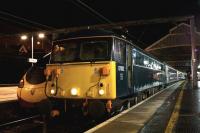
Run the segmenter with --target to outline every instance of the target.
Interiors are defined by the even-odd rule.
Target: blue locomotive
[[[129,40],[122,36],[118,35],[111,31],[101,30],[88,30],[84,31],[80,31],[60,36],[55,40],[54,39],[50,59],[50,63],[46,65],[45,76],[46,74],[46,80],[44,92],[53,105],[52,114],[55,115],[66,112],[71,109],[75,108],[83,111],[83,114],[88,115],[94,118],[98,118],[107,113],[111,113],[121,109],[125,106],[129,106],[132,101],[137,101],[138,99],[142,99],[152,94],[156,91],[176,81],[184,79],[184,73],[181,72],[160,61],[154,57],[142,50]]]

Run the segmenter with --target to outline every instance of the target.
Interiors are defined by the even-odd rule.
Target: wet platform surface
[[[190,82],[188,82],[183,91],[183,97],[181,103],[181,107],[179,111],[179,116],[176,124],[173,130],[173,132],[180,133],[200,133],[200,87],[194,88],[192,88],[192,83]],[[200,81],[197,82],[200,83]]]
[[[0,87],[0,103],[3,102],[15,100],[17,100],[17,86],[12,86],[10,87]]]
[[[169,99],[162,106],[162,107],[157,110],[157,111],[148,123],[144,126],[140,132],[143,133],[194,133],[200,133],[200,86],[194,89],[192,86],[192,82],[188,81],[187,81],[183,87],[179,88],[179,92],[182,91],[182,95],[179,93],[171,97],[176,99],[176,103]],[[200,85],[200,81],[199,82],[198,80],[199,84]],[[167,103],[169,103],[168,107]]]
[[[177,83],[170,87],[166,89],[162,92],[151,98],[139,105],[136,105],[136,107],[133,107],[128,110],[121,113],[120,115],[110,119],[94,128],[86,132],[87,133],[92,133],[90,132],[99,133],[103,133],[108,132],[115,133],[127,133],[146,132],[150,132],[154,130],[148,130],[154,127],[159,127],[160,130],[155,131],[160,133],[164,131],[170,116],[173,109],[173,105],[171,104],[176,102],[176,96],[178,93],[180,89],[179,88],[183,81]],[[163,105],[167,107],[170,107],[169,105],[172,105],[172,108],[171,106],[170,111],[166,111],[166,109],[161,107]],[[165,117],[158,117],[158,119],[154,116],[158,116],[159,113],[160,115]],[[168,114],[163,114],[164,111],[168,112]],[[167,99],[171,99],[173,101],[168,101]],[[148,125],[147,127],[148,123],[152,123],[149,126]],[[163,125],[162,127],[160,126],[160,127],[157,125]],[[164,122],[163,118],[164,119],[166,120]]]

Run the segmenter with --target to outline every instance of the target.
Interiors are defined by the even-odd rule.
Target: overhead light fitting
[[[26,40],[27,39],[27,35],[22,35],[21,38],[21,40]]]
[[[43,33],[39,33],[38,36],[40,38],[44,38],[45,36],[45,34]]]

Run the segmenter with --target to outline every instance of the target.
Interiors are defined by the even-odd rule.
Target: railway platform
[[[180,124],[181,128],[181,120],[180,123],[178,120],[178,123],[177,127],[171,126],[172,125],[176,125],[176,123],[174,123],[174,118],[172,118],[175,110],[177,111],[179,109],[173,108],[177,106],[177,101],[179,101],[178,105],[179,103],[180,105],[180,98],[183,92],[183,88],[185,92],[187,87],[189,87],[191,91],[192,90],[189,86],[190,83],[189,83],[185,81],[180,81],[164,89],[152,96],[130,108],[129,109],[124,111],[118,115],[109,119],[106,121],[87,131],[85,132],[88,133],[103,133],[108,132],[115,133],[113,132],[122,133],[134,133],[138,132],[143,133],[161,133],[170,132],[174,130],[180,130],[179,126],[179,122]],[[185,94],[186,98],[185,99],[187,102],[187,95],[189,94]],[[176,119],[178,118],[176,113]],[[188,110],[189,108],[186,107]],[[198,107],[193,107],[196,108]],[[189,122],[188,125],[189,127]]]
[[[188,82],[182,90],[178,97],[178,99],[175,106],[169,122],[168,121],[168,125],[166,129],[167,132],[186,133],[199,133],[200,131],[200,81],[198,81],[198,86],[194,88],[193,86],[192,88],[192,82]]]
[[[0,89],[0,103],[10,101],[17,100],[17,86],[1,86]]]

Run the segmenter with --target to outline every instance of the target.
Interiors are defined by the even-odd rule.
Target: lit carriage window
[[[132,52],[133,64],[136,64],[136,49],[133,49]]]
[[[150,59],[150,63],[149,67],[152,69],[155,69],[153,68],[154,66],[154,60]]]
[[[101,59],[104,59],[108,57],[108,42],[106,41],[92,41],[88,42],[85,42],[81,44],[80,59],[83,60]]]
[[[143,62],[144,66],[148,67],[149,63],[149,58],[146,56],[144,56],[144,61]]]
[[[136,65],[144,66],[144,55],[137,51],[136,54]]]

